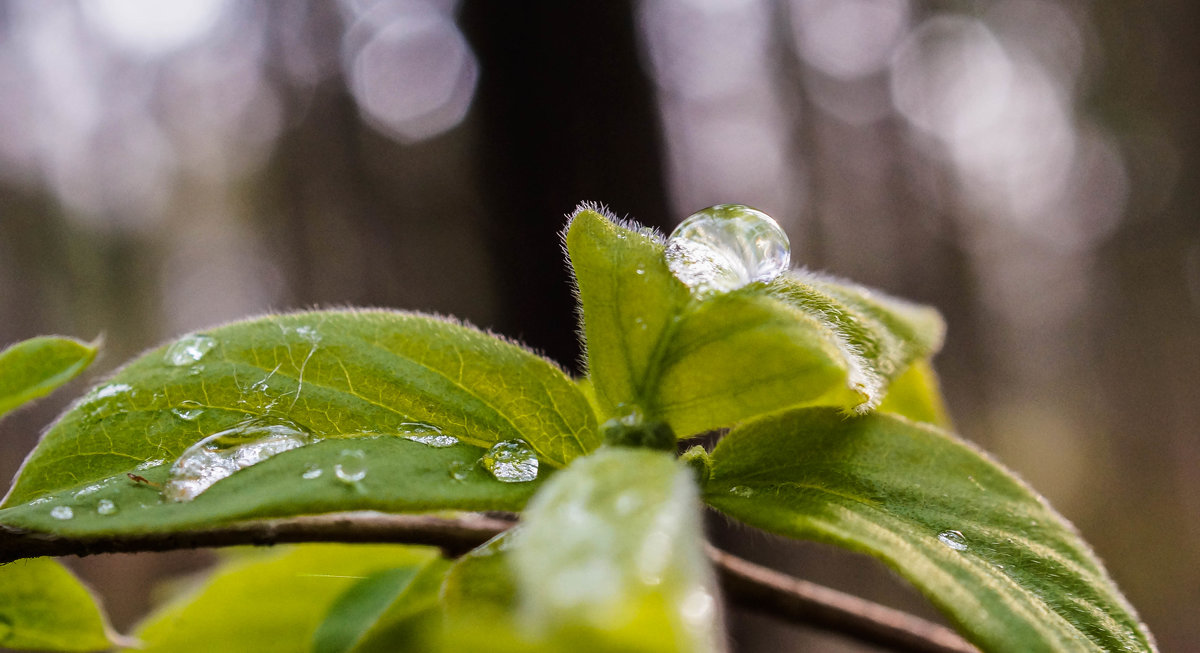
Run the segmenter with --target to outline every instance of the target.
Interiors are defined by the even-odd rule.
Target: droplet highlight
[[[960,531],[954,530],[946,530],[938,533],[938,539],[941,543],[950,548],[959,551],[963,551],[968,548],[968,544],[966,538]]]
[[[361,450],[353,449],[348,449],[341,452],[334,466],[334,472],[337,478],[344,483],[355,484],[363,480],[367,474],[366,454]]]
[[[309,464],[301,475],[302,478],[306,480],[313,480],[321,477],[323,473],[323,469],[319,465],[313,464]]]
[[[770,216],[750,207],[734,204],[724,204],[710,207],[691,215],[678,225],[668,239],[665,256],[671,272],[695,294],[701,296],[729,292],[755,282],[769,282],[790,268],[790,244],[786,234]]]
[[[729,491],[733,495],[744,498],[751,498],[755,493],[753,489],[747,486],[738,485],[730,488]]]
[[[169,471],[169,479],[164,486],[163,493],[168,499],[179,502],[193,500],[217,482],[241,470],[259,463],[280,453],[316,442],[317,438],[293,423],[278,419],[256,418],[240,423],[229,429],[212,434],[189,447],[175,462]]]
[[[118,511],[118,507],[112,500],[106,499],[102,499],[97,504],[96,510],[98,514],[106,516],[116,514]]]
[[[210,336],[199,334],[190,334],[180,339],[168,347],[164,354],[164,361],[168,364],[174,366],[184,366],[193,364],[199,361],[217,345],[216,340]]]
[[[74,512],[72,508],[68,506],[56,506],[50,510],[50,516],[56,519],[63,520],[69,520],[73,518]]]
[[[204,413],[202,405],[198,402],[191,400],[185,400],[177,407],[171,410],[172,414],[184,421],[194,421]]]
[[[496,442],[483,456],[479,462],[497,480],[510,483],[531,481],[537,478],[539,465],[539,461],[531,447],[525,441],[518,439]]]
[[[402,424],[399,428],[400,433],[405,439],[435,448],[446,448],[459,443],[458,438],[445,434],[436,426],[424,423],[411,422]]]
[[[449,466],[449,476],[455,481],[461,482],[466,480],[470,475],[473,466],[468,463],[461,461],[452,461]]]

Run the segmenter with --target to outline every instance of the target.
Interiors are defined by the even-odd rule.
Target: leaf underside
[[[1073,528],[1035,493],[982,453],[936,428],[885,415],[848,418],[830,409],[802,409],[756,421],[732,432],[712,451],[712,472],[704,493],[706,501],[728,515],[757,527],[787,536],[823,541],[875,556],[907,578],[950,618],[964,635],[985,651],[1152,651],[1152,640],[1101,565]]]

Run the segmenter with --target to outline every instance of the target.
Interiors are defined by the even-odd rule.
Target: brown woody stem
[[[513,526],[515,522],[481,515],[446,518],[422,515],[390,515],[375,513],[346,513],[261,521],[180,532],[74,537],[20,531],[0,526],[0,564],[28,557],[144,552],[243,545],[267,545],[308,542],[396,543],[438,546],[450,557],[459,556]],[[727,599],[740,608],[760,612],[789,622],[812,626],[899,651],[938,653],[971,653],[977,650],[945,627],[890,608],[748,562],[711,546],[706,547]]]

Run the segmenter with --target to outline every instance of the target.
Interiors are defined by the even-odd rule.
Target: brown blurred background
[[[1023,475],[1083,531],[1167,650],[1189,650],[1200,637],[1200,218],[1198,81],[1200,4],[1187,0],[1148,3],[1033,0],[667,0],[523,3],[438,0],[263,1],[203,0],[0,0],[0,345],[47,332],[107,339],[91,381],[146,347],[189,330],[269,310],[354,304],[447,312],[515,337],[569,365],[578,359],[572,303],[557,233],[577,202],[590,199],[665,231],[694,210],[723,201],[751,204],[774,216],[792,236],[793,260],[938,306],[948,318],[950,336],[938,363],[959,430]],[[716,525],[714,536],[725,546],[796,573],[927,614],[924,602],[868,560]],[[103,556],[76,564],[102,593],[119,627],[128,627],[152,598],[149,578],[201,564],[202,556]],[[869,650],[736,612],[730,616],[739,651]],[[0,424],[0,477],[9,478],[36,437],[84,381]]]

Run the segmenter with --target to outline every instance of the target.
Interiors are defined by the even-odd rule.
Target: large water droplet
[[[517,439],[497,442],[485,453],[479,462],[498,480],[504,482],[525,482],[535,480],[538,474],[539,461],[535,453],[525,441]]]
[[[242,469],[252,466],[277,454],[315,442],[316,438],[295,424],[279,419],[254,418],[240,423],[229,429],[210,435],[188,448],[171,467],[163,492],[166,497],[174,501],[190,501],[217,482]]]
[[[411,422],[400,425],[399,430],[405,439],[436,448],[443,448],[452,446],[460,442],[456,437],[444,434],[438,427],[427,423]]]
[[[968,544],[966,538],[960,531],[954,530],[946,530],[938,533],[938,538],[941,543],[950,548],[959,551],[963,551],[968,548]]]
[[[61,520],[69,520],[73,518],[74,514],[73,509],[68,506],[63,506],[59,505],[51,509],[50,513],[51,517]]]
[[[713,206],[693,214],[679,224],[669,237],[666,252],[667,263],[673,274],[697,295],[730,292],[754,282],[770,282],[790,267],[790,246],[787,236],[774,220],[764,213],[742,205],[726,204]]]
[[[164,355],[164,360],[168,365],[179,366],[190,365],[199,361],[211,350],[217,345],[216,340],[210,336],[199,334],[190,334],[177,341],[167,348]]]
[[[116,505],[112,500],[107,499],[103,499],[98,502],[96,510],[101,515],[112,515],[117,513],[118,509]]]
[[[180,405],[171,411],[175,416],[184,421],[193,421],[198,418],[203,414],[203,408],[200,403],[192,400],[184,400]]]
[[[348,449],[341,452],[334,466],[334,473],[340,481],[351,484],[355,484],[363,480],[367,474],[366,454],[361,450],[353,449]]]

